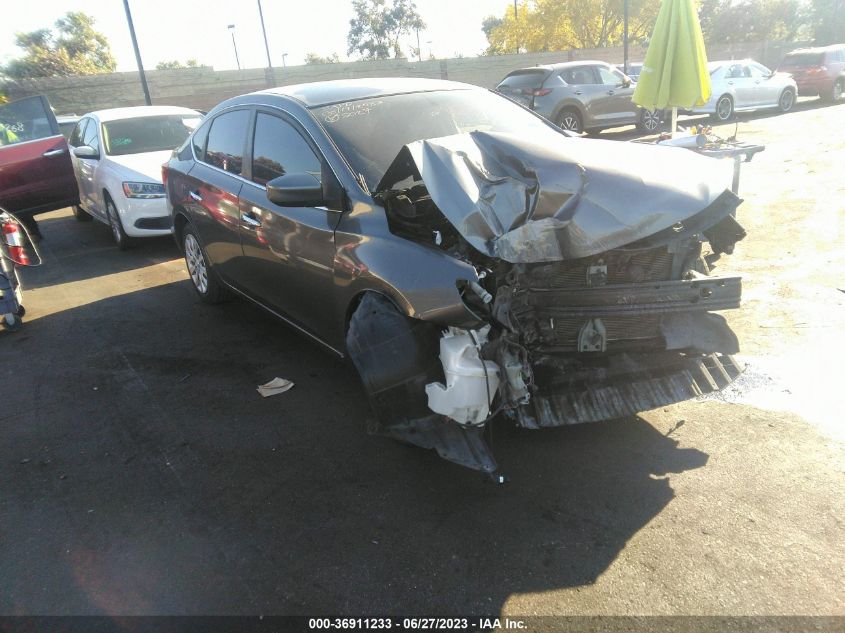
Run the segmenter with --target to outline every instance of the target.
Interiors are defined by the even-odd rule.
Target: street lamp
[[[140,52],[136,36],[128,0],[124,0],[124,6],[128,25],[138,68],[146,105],[151,105],[151,97],[146,79]]]
[[[283,68],[286,69],[286,58],[288,54],[286,53],[282,53]]]
[[[228,28],[231,34],[236,62],[239,71],[241,69],[237,49],[234,31],[235,31],[235,24],[228,24]]]

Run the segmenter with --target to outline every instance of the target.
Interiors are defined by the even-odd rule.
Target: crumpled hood
[[[524,138],[502,133],[475,132],[419,141],[404,146],[377,188],[377,192],[389,189],[405,178],[418,177],[423,181],[434,203],[470,244],[484,254],[513,263],[545,262],[586,257],[623,246],[664,231],[716,204],[726,207],[715,215],[723,217],[735,209],[740,201],[735,195],[722,195],[730,186],[733,163],[700,156],[686,149],[633,143],[567,137],[550,131],[549,136]]]
[[[163,164],[169,160],[172,154],[172,150],[164,150],[155,152],[121,155],[109,155],[108,160],[119,168],[121,176],[127,179],[133,178],[143,181],[162,183],[161,169]]]

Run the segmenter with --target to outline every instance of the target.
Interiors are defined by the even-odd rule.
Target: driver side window
[[[68,142],[71,147],[78,147],[84,145],[83,141],[85,128],[89,121],[89,118],[82,118],[77,124],[70,137]]]
[[[598,69],[599,75],[601,79],[601,83],[605,85],[618,86],[622,86],[624,82],[624,76],[619,72],[603,66],[599,66]]]
[[[264,186],[268,181],[286,174],[307,173],[322,181],[322,169],[321,162],[309,145],[296,129],[287,121],[279,117],[259,112],[256,119],[252,163],[252,181]]]

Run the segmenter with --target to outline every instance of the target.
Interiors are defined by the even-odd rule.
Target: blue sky
[[[242,67],[253,68],[266,65],[256,0],[167,0],[129,0],[145,68],[153,68],[161,60],[196,58],[200,63],[220,69],[236,68],[231,38],[227,25],[234,23],[237,45]],[[308,51],[325,55],[337,52],[343,61],[346,57],[346,36],[351,15],[351,0],[262,0],[262,4],[273,66],[282,66],[282,53],[287,53],[287,64],[300,64]],[[50,26],[67,11],[83,11],[95,17],[97,28],[108,36],[120,71],[130,71],[136,67],[125,18],[122,0],[27,0],[24,10],[6,11],[0,25],[0,63],[19,55],[20,51],[14,44],[14,33]],[[486,47],[486,41],[480,28],[483,18],[491,14],[502,15],[511,0],[417,0],[417,8],[429,27],[419,35],[424,57],[430,51],[438,57],[467,56],[477,55]]]

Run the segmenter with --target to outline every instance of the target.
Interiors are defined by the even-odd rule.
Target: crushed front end
[[[502,413],[521,427],[534,429],[618,418],[688,399],[726,387],[741,371],[730,355],[739,351],[738,340],[719,312],[740,307],[741,278],[713,273],[712,265],[746,235],[734,216],[741,200],[725,188],[696,186],[692,180],[682,186],[631,174],[632,169],[598,167],[595,145],[578,161],[570,149],[538,148],[522,140],[475,134],[423,142],[399,155],[379,194],[394,234],[442,249],[474,266],[478,278],[456,281],[467,309],[477,316],[479,326],[472,330],[427,323],[439,333],[439,351],[428,338],[428,371],[421,370],[411,393],[426,394],[425,414],[383,415],[377,431],[435,450],[447,459],[489,473],[497,468],[482,431],[493,417]],[[697,156],[687,167],[709,167]],[[686,154],[673,152],[670,160],[684,162]],[[605,188],[618,187],[611,197]],[[395,186],[404,177],[407,187]]]

